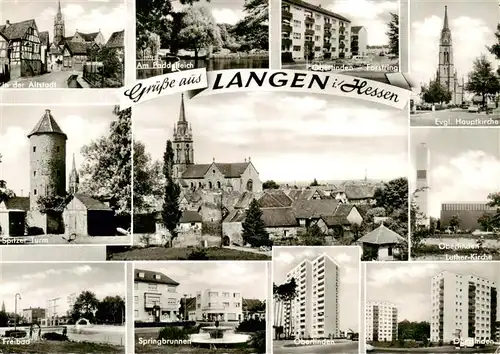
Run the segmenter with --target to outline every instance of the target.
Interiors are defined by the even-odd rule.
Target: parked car
[[[468,112],[473,113],[478,113],[480,111],[479,106],[474,105],[470,105],[468,108]]]
[[[468,109],[469,106],[468,105],[464,103],[465,104],[461,104],[460,107],[462,109]]]

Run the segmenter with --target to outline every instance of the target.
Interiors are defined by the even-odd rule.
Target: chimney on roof
[[[245,164],[247,161],[246,157],[244,160]]]
[[[8,20],[6,20],[6,28],[10,26],[10,21]]]
[[[47,115],[50,115],[51,112],[50,109],[46,109],[45,112]]]
[[[249,157],[248,160],[248,162],[251,162],[251,157]]]
[[[319,3],[318,7],[322,8],[322,5],[320,4]]]

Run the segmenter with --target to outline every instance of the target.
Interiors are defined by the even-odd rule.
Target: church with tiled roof
[[[106,43],[105,39],[101,31],[90,33],[84,33],[77,30],[73,36],[66,37],[64,17],[61,8],[60,0],[58,6],[58,10],[54,19],[54,24],[53,41],[50,46],[49,51],[49,67],[51,71],[56,70],[81,70],[83,63],[87,60],[87,56],[89,49],[94,48],[97,50],[103,47]]]
[[[259,174],[257,170],[251,161],[251,158],[245,158],[243,162],[218,162],[214,157],[212,163],[196,164],[194,157],[194,141],[192,128],[186,118],[186,113],[184,99],[182,94],[180,106],[179,119],[174,127],[172,143],[174,151],[174,176],[179,183],[184,189],[189,190],[206,189],[243,192],[247,191],[254,192],[259,192],[263,189]]]

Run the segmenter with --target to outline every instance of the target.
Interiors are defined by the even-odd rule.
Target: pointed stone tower
[[[66,144],[67,136],[61,129],[51,114],[51,110],[47,109],[42,117],[28,136],[29,140],[30,168],[30,210],[38,210],[37,202],[38,196],[57,195],[65,195],[66,191]]]
[[[60,0],[58,2],[58,11],[54,19],[54,43],[56,44],[60,44],[65,37],[65,24],[61,8]]]
[[[78,194],[79,178],[78,172],[76,168],[75,157],[73,153],[72,168],[69,178],[69,193],[73,195]]]
[[[184,93],[181,96],[181,102],[179,116],[177,123],[174,125],[172,146],[174,150],[174,178],[180,178],[189,165],[194,164],[194,151],[192,130],[186,119],[186,115],[184,101]]]
[[[437,73],[437,80],[441,85],[449,90],[452,94],[451,101],[452,104],[460,104],[463,99],[462,91],[463,92],[462,87],[457,79],[457,73],[454,64],[453,50],[452,35],[449,26],[447,6],[445,6],[445,10],[443,26],[441,32],[439,48],[439,61]]]

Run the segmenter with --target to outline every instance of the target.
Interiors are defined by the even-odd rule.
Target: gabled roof
[[[105,204],[89,196],[81,194],[75,194],[74,198],[78,200],[85,206],[87,210],[104,210],[111,211],[112,209]]]
[[[185,210],[187,211],[183,211],[181,218],[179,221],[179,223],[191,223],[202,222],[202,218],[197,212],[191,211]]]
[[[119,31],[112,33],[112,34],[107,42],[105,46],[109,48],[124,48],[124,30],[120,31]]]
[[[67,48],[71,55],[86,55],[88,54],[88,50],[91,48],[92,44],[88,43],[75,42],[71,41],[67,41],[64,43],[64,47]]]
[[[327,215],[323,216],[320,218],[324,221],[326,225],[330,227],[335,226],[341,226],[350,225],[350,224],[349,220],[345,217],[341,216],[325,216]]]
[[[379,245],[392,244],[398,244],[402,243],[407,240],[395,232],[391,230],[382,224],[374,230],[363,236],[357,241],[361,243],[366,243]]]
[[[27,20],[20,22],[15,23],[11,23],[8,25],[4,25],[0,26],[0,32],[6,37],[10,40],[22,39],[26,33],[29,28],[34,26],[36,29],[36,23],[34,19],[29,19],[31,20]]]
[[[38,122],[34,128],[28,136],[28,138],[34,135],[47,134],[58,134],[63,136],[67,139],[66,135],[59,126],[52,115],[50,110],[46,109],[44,114]]]
[[[355,208],[356,207],[352,204],[341,204],[343,203],[339,204],[334,214],[334,216],[339,217],[347,217],[353,208]]]
[[[30,209],[30,202],[29,197],[13,197],[4,201],[5,205],[8,210],[18,210],[29,211]]]
[[[317,6],[301,0],[283,0],[283,4],[287,3],[311,10],[317,12],[321,13],[328,16],[334,17],[336,18],[350,23],[351,21],[345,17],[333,12],[326,9],[320,6]]]
[[[294,210],[290,207],[286,207],[284,208],[272,208],[262,209],[262,218],[266,227],[289,227],[298,226],[298,222],[295,215]]]
[[[167,276],[162,273],[158,272],[151,271],[149,270],[135,269],[134,272],[134,280],[138,282],[154,283],[161,284],[175,285],[175,286],[179,285],[179,283]],[[144,277],[140,277],[139,275],[140,273],[144,273]]]
[[[87,42],[91,42],[95,40],[97,36],[101,33],[100,31],[98,32],[88,33],[84,33],[76,31],[75,35],[78,34]]]
[[[189,165],[182,175],[182,179],[192,179],[203,178],[208,171],[211,166],[215,165],[216,168],[223,174],[225,178],[239,178],[245,171],[249,167],[250,162],[246,162],[244,163],[223,163],[201,164],[195,164]]]
[[[374,197],[375,190],[379,187],[378,185],[370,184],[358,183],[353,184],[347,184],[342,187],[346,195],[347,199],[357,200],[364,199],[370,199]]]
[[[245,220],[246,214],[245,210],[237,209],[236,210],[230,211],[230,212],[226,217],[224,220],[224,222],[230,222],[228,223],[235,222],[242,222]]]
[[[318,194],[321,199],[332,199],[332,197],[327,193],[321,189],[316,187],[312,187],[308,189],[291,189],[286,191],[286,193],[290,199],[294,200],[312,200],[315,195]]]
[[[212,164],[192,164],[187,166],[187,169],[183,172],[182,177],[182,178],[187,179],[204,178],[205,175],[211,165]]]
[[[334,199],[321,199],[317,200],[300,200],[293,203],[293,209],[297,218],[300,219],[318,219],[323,216],[334,215],[336,209],[340,202]]]

